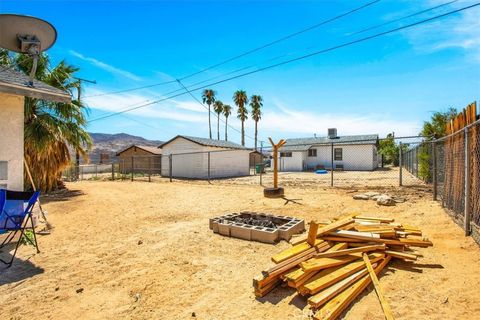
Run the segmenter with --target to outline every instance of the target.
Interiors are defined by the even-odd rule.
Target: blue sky
[[[270,136],[276,139],[317,135],[325,135],[328,127],[337,127],[339,135],[377,133],[383,136],[392,131],[399,135],[417,135],[424,120],[429,118],[432,112],[453,106],[461,109],[472,101],[480,99],[480,6],[445,19],[358,44],[213,86],[219,99],[233,106],[232,95],[236,89],[246,90],[248,95],[259,94],[264,98],[263,117],[259,124],[259,138],[265,140]],[[357,7],[370,1],[95,1],[49,1],[3,0],[0,4],[0,12],[33,15],[49,21],[58,29],[58,41],[48,52],[55,64],[62,59],[82,69],[77,76],[98,81],[96,85],[86,85],[84,92],[85,100],[90,108],[90,119],[134,105],[164,97],[166,93],[180,88],[176,83],[115,95],[93,96],[103,93],[167,81],[187,75],[233,56]],[[469,5],[477,1],[460,1],[427,13],[358,35],[350,33],[449,1],[402,1],[384,0],[363,10],[273,46],[185,80],[186,85],[213,78],[240,68],[254,66],[246,71],[335,45]],[[178,133],[208,137],[208,112],[187,94],[167,101],[89,124],[88,131],[111,133],[123,132],[165,141]],[[229,128],[229,139],[240,143],[240,134]],[[253,136],[253,122],[249,119],[246,124],[247,136]],[[240,129],[240,122],[233,116],[228,119],[233,127]],[[253,145],[253,140],[246,138],[247,145]],[[198,90],[195,94],[200,100],[201,94]]]

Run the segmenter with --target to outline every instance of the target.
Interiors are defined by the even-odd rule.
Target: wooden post
[[[432,172],[433,178],[432,176],[433,192],[433,200],[437,200],[438,190],[437,170],[437,161],[436,146],[436,142],[435,139],[432,143],[432,166],[433,164]]]
[[[334,145],[332,141],[331,146],[331,187],[333,187],[334,183],[334,178],[333,174],[334,168]]]
[[[134,179],[134,158],[132,155],[131,164],[131,181],[135,180]]]
[[[465,156],[464,163],[465,186],[464,195],[464,215],[465,213],[464,220],[464,224],[465,236],[470,236],[470,223],[471,219],[470,210],[470,164],[469,135],[468,137],[469,131],[468,127],[465,127],[464,132],[464,153],[465,151],[464,158]]]
[[[316,237],[317,237],[318,225],[313,219],[310,223],[308,234],[307,241],[308,244],[313,247],[315,245]]]
[[[273,150],[273,159],[274,163],[273,170],[274,168],[273,177],[273,181],[274,187],[272,188],[268,188],[264,189],[264,196],[271,197],[276,197],[283,196],[284,191],[283,188],[279,188],[278,185],[278,151],[286,142],[286,141],[282,139],[281,139],[276,145],[270,137],[269,140],[272,146]]]
[[[403,157],[402,151],[402,142],[400,142],[399,145],[399,186],[401,186],[403,185],[402,176],[402,155]]]

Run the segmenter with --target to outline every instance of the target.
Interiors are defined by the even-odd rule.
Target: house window
[[[317,157],[317,149],[309,149],[308,152],[308,157]]]
[[[335,161],[339,161],[343,160],[342,148],[334,148],[334,159]]]
[[[0,180],[8,180],[8,161],[0,161]]]
[[[280,157],[292,157],[292,152],[281,152],[280,155]]]

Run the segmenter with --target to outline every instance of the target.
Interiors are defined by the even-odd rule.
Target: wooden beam
[[[307,242],[310,246],[314,246],[315,244],[317,234],[318,226],[319,226],[316,222],[312,220],[310,223],[310,225],[308,233]]]
[[[370,245],[366,246],[347,249],[340,250],[331,252],[327,252],[319,253],[315,254],[314,258],[330,257],[334,257],[339,256],[355,253],[362,252],[366,252],[378,250],[385,250],[387,245],[383,244],[377,245],[379,244],[375,245]],[[313,260],[312,258],[311,260],[307,261],[307,263]]]
[[[339,281],[364,268],[365,268],[364,261],[357,261],[351,263],[334,268],[330,268],[322,271],[309,280],[301,289],[301,293],[306,294],[315,294],[326,288]],[[376,253],[369,255],[373,262],[379,261],[386,256],[384,254]]]
[[[364,291],[371,282],[371,278],[367,275],[366,275],[332,299],[329,301],[316,312],[313,318],[317,320],[332,320],[338,318],[341,314],[360,293]],[[376,274],[380,273],[383,268],[387,265],[391,258],[392,257],[387,256],[375,269]]]
[[[368,270],[369,274],[370,277],[374,285],[377,295],[379,299],[386,318],[388,320],[394,320],[394,316],[389,304],[388,303],[384,296],[382,291],[376,274],[373,267],[367,254],[363,254],[363,259]]]
[[[315,264],[311,264],[306,261],[307,262],[302,262],[300,265],[304,271],[311,271],[324,269],[340,265],[345,264],[358,259],[361,258],[361,254],[355,253],[354,254],[339,256],[341,257],[325,258],[316,259]]]
[[[274,263],[279,263],[290,258],[311,248],[313,247],[307,243],[302,243],[297,245],[283,251],[277,254],[276,254],[271,258]],[[317,239],[314,245],[317,246],[323,242],[323,240]]]
[[[386,250],[385,253],[395,258],[397,258],[405,260],[417,260],[417,256],[413,254],[409,254],[404,252],[400,252],[392,250]]]

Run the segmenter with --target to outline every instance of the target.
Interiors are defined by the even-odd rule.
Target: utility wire
[[[372,26],[366,28],[346,35],[349,36],[361,33],[382,27],[386,25],[406,19],[448,5],[459,1],[455,0],[449,2],[432,7],[409,15]],[[209,78],[186,86],[189,88],[205,83],[212,81],[219,78],[224,77],[228,75],[237,73],[244,70],[250,69],[258,65],[253,64],[248,66],[239,68],[232,71]],[[264,62],[268,62],[280,59],[280,58],[287,57],[300,52],[299,50],[294,52],[286,53],[275,57],[264,60],[261,64]],[[121,93],[130,91],[139,90],[145,87],[137,87],[139,88],[134,88],[116,91],[102,94],[98,95],[88,96],[86,97],[92,97],[97,96],[108,95],[116,93]],[[162,96],[167,96],[171,94],[182,91],[184,89],[180,88],[166,93]],[[312,49],[318,46],[310,46],[306,49]],[[175,81],[170,81],[168,82],[161,83],[157,85],[170,83]],[[146,87],[150,87],[155,86],[154,84]]]
[[[146,104],[126,109],[101,117],[90,120],[90,122],[96,121],[141,108],[162,102],[188,93],[190,94],[193,92],[209,87],[222,83],[270,69],[314,56],[322,54],[355,44],[363,42],[413,27],[432,21],[446,17],[456,13],[471,9],[480,5],[480,2],[438,15],[396,28],[365,37],[321,50],[317,51],[295,58],[287,60],[238,75],[214,82],[207,85],[191,89],[187,92],[183,92],[156,100]]]
[[[384,23],[369,27],[350,34],[348,35],[354,35],[373,30],[393,23],[406,19],[425,13],[445,6],[458,2],[458,0],[456,0],[445,3],[417,12],[404,16],[403,17],[391,20]]]
[[[203,69],[182,77],[178,79],[182,81],[204,72],[212,69],[256,52],[284,41],[329,23],[354,13],[368,7],[383,0],[374,0],[363,5],[355,8],[347,12],[338,15],[328,19],[322,21],[316,24],[306,28],[282,37],[278,39],[265,44],[232,57],[210,66]],[[115,94],[127,92],[149,88],[162,85],[169,84],[176,82],[176,80],[171,80],[173,81],[169,81],[143,86],[137,87],[121,90],[103,93],[97,95],[93,95],[87,96],[84,98]]]

